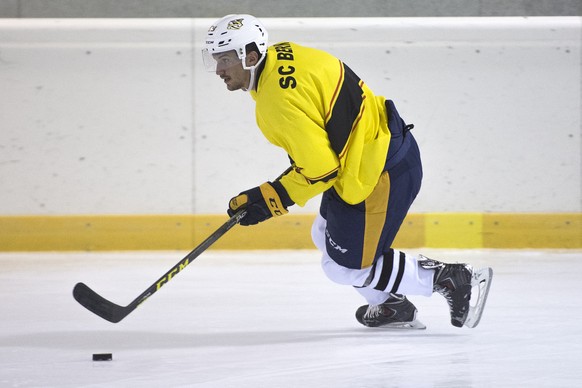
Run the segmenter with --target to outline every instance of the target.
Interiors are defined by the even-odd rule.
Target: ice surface
[[[446,303],[440,295],[410,298],[419,309],[419,319],[429,327],[423,331],[390,331],[361,327],[354,318],[355,309],[365,302],[351,287],[335,285],[325,278],[319,266],[317,251],[206,252],[118,325],[103,320],[78,305],[71,293],[75,282],[83,281],[106,298],[125,306],[184,256],[184,252],[79,253],[0,253],[0,387],[413,387],[578,387],[582,378],[582,371],[579,365],[582,354],[582,281],[582,251],[419,250],[410,252],[448,261],[465,261],[477,266],[493,266],[495,276],[483,318],[477,329],[451,327]],[[92,362],[92,353],[113,353],[113,362]]]

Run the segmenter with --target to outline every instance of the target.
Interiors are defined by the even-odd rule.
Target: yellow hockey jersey
[[[269,142],[284,149],[292,160],[294,168],[279,180],[295,203],[302,206],[311,198],[333,186],[341,198],[349,204],[356,204],[366,199],[376,186],[384,166],[391,137],[387,122],[384,97],[374,95],[364,82],[347,66],[329,53],[283,41],[268,48],[266,59],[255,88],[251,94],[256,103],[256,116],[257,124]]]

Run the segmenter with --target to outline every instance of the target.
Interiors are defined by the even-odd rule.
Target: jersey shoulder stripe
[[[361,109],[364,98],[364,91],[363,91],[360,78],[346,65],[342,63],[343,72],[342,70],[343,79],[336,99],[331,110],[331,115],[325,125],[325,129],[328,135],[332,148],[337,155],[340,155],[344,149],[352,130],[361,113]]]

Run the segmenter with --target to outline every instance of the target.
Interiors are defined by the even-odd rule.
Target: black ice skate
[[[492,274],[492,268],[487,268],[479,270],[474,270],[469,264],[446,264],[421,256],[419,263],[423,268],[435,270],[433,291],[438,293],[444,296],[449,306],[452,325],[458,327],[466,326],[470,328],[476,327],[480,320],[489,291]],[[471,303],[471,298],[474,286],[479,288],[473,306]]]
[[[396,294],[390,294],[390,297],[384,303],[377,305],[366,305],[359,307],[356,313],[356,319],[363,325],[369,327],[376,327],[402,329],[426,329],[426,326],[416,319],[417,308],[404,296]]]

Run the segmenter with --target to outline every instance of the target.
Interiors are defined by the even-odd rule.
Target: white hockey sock
[[[433,282],[434,270],[428,270],[421,267],[418,263],[418,258],[396,250],[391,249],[378,259],[372,267],[370,275],[364,284],[364,287],[388,293],[396,293],[406,295],[417,295],[430,296],[433,291]]]
[[[366,300],[368,305],[377,305],[382,303],[386,301],[389,297],[389,293],[382,291],[367,287],[362,288],[356,287],[355,290],[361,294]]]
[[[362,269],[352,269],[340,266],[330,258],[326,251],[324,233],[326,225],[326,220],[318,214],[312,228],[312,237],[315,244],[322,253],[322,267],[324,272],[330,280],[340,284],[355,286],[358,292],[365,297],[369,304],[381,304],[388,298],[389,293],[397,293],[405,295],[415,295],[430,296],[433,291],[433,282],[434,270],[428,270],[421,267],[418,263],[418,258],[396,250],[391,250],[377,259],[373,266]]]

